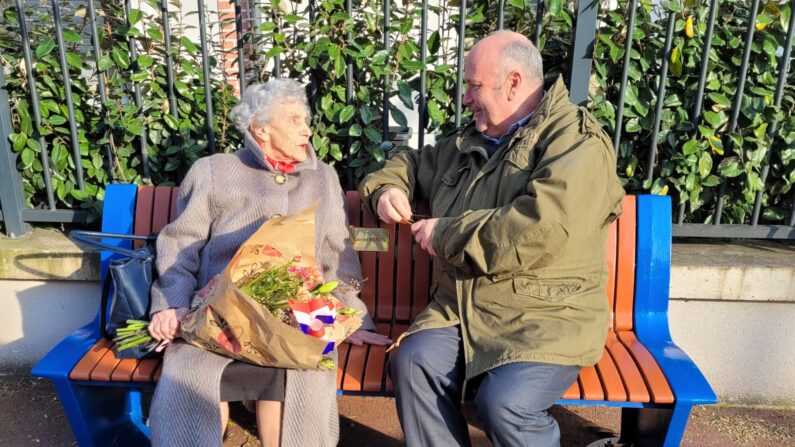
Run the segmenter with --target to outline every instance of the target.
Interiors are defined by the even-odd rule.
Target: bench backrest
[[[375,322],[390,326],[393,331],[407,327],[428,302],[431,279],[431,256],[414,243],[409,225],[389,225],[379,221],[361,201],[357,191],[347,191],[347,211],[350,224],[357,227],[378,227],[387,229],[389,233],[389,250],[384,252],[360,252],[360,259],[365,280],[361,296],[370,311]],[[633,330],[633,310],[636,236],[636,196],[626,196],[623,202],[623,215],[610,225],[606,249],[606,258],[608,273],[606,292],[612,313],[610,328],[616,331]],[[176,206],[178,187],[160,186],[141,186],[135,199],[135,217],[133,227],[135,234],[147,234],[159,231],[177,216]]]

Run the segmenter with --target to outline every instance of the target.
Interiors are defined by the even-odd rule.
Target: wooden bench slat
[[[618,333],[618,337],[627,348],[639,367],[642,374],[646,381],[653,402],[658,403],[673,403],[675,399],[667,380],[661,370],[659,366],[643,344],[638,340],[634,332],[624,331]]]
[[[583,367],[580,372],[579,377],[580,383],[582,387],[582,399],[589,400],[604,400],[604,391],[595,368],[593,366]]]
[[[164,226],[170,222],[170,217],[172,193],[172,188],[165,186],[157,186],[155,189],[151,232],[160,232]]]
[[[377,321],[392,321],[394,308],[395,276],[396,224],[381,224],[381,228],[386,228],[389,232],[389,250],[385,252],[378,252],[378,285],[376,291],[376,317]]]
[[[564,394],[561,398],[571,400],[576,400],[580,399],[580,391],[579,376]]]
[[[133,373],[132,378],[133,382],[152,382],[154,379],[154,374],[159,367],[162,360],[160,359],[144,359],[139,361],[137,367]]]
[[[627,401],[627,394],[620,375],[611,356],[606,349],[603,349],[603,355],[595,367],[598,373],[605,392],[606,399],[609,401],[620,402]]]
[[[152,212],[154,205],[154,200],[155,186],[139,186],[136,202],[136,207],[134,227],[134,234],[141,235],[147,235],[151,232],[152,224]],[[134,241],[133,246],[136,248],[143,246],[143,241]]]
[[[90,375],[94,368],[111,346],[111,341],[103,338],[97,341],[81,359],[75,366],[70,373],[69,377],[73,380],[80,380],[82,381],[89,380]]]
[[[412,258],[413,236],[408,225],[398,225],[397,248],[397,269],[395,303],[395,317],[397,321],[409,321],[411,317],[412,271]]]
[[[634,306],[634,288],[636,241],[636,205],[635,196],[626,196],[622,202],[623,213],[618,222],[617,259],[616,295],[615,331],[631,330],[633,326]]]
[[[114,370],[111,376],[111,381],[127,382],[132,381],[132,375],[136,368],[138,364],[138,359],[122,359],[118,364]]]
[[[154,374],[152,379],[154,382],[158,382],[162,372],[162,362],[158,362],[157,367]]]
[[[338,357],[337,364],[337,379],[336,388],[341,390],[346,367],[348,355],[351,345],[346,343],[344,343],[337,346]]]
[[[606,346],[608,351],[612,357],[618,370],[628,394],[630,401],[646,403],[650,401],[650,396],[645,383],[634,361],[629,353],[617,338],[615,333],[610,332],[608,335]]]
[[[376,392],[381,392],[385,374],[386,352],[387,347],[381,346],[369,345],[368,350],[363,383],[363,391]]]
[[[90,374],[90,381],[109,382],[113,371],[119,363],[120,359],[118,359],[112,349],[108,349]]]
[[[367,346],[365,345],[359,346],[351,345],[348,355],[348,360],[344,372],[344,376],[342,382],[342,389],[346,391],[362,391],[362,382],[367,353]]]

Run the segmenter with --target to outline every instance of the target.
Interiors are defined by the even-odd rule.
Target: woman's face
[[[266,124],[260,125],[252,121],[251,128],[251,133],[264,151],[266,155],[275,160],[293,163],[306,161],[309,144],[309,139],[312,133],[309,127],[306,109],[301,102],[277,102],[271,120]]]

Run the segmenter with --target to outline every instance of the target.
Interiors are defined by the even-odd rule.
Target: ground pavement
[[[61,406],[50,382],[16,373],[0,373],[0,446],[9,447],[45,446],[49,447],[72,446],[76,444]],[[795,446],[795,409],[771,409],[723,406],[707,406],[694,409],[682,445],[704,447],[773,446]],[[402,446],[402,440],[393,400],[388,398],[339,397],[339,404],[341,419],[341,447],[381,447]],[[555,407],[550,411],[560,424],[562,433],[562,447],[583,447],[595,441],[612,436],[619,428],[620,410],[597,407]],[[258,445],[254,417],[238,404],[232,404],[231,421],[223,447],[254,447]],[[475,421],[470,427],[474,447],[491,445]],[[468,419],[474,421],[473,412],[468,408]]]

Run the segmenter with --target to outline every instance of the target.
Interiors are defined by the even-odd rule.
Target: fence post
[[[9,135],[14,131],[11,122],[10,104],[5,80],[2,70],[0,70],[0,206],[7,235],[12,238],[17,238],[27,233],[29,227],[22,218],[22,211],[25,207],[25,199],[22,187],[22,179],[16,169],[16,157],[9,143]]]
[[[583,106],[587,104],[596,29],[598,6],[598,0],[577,0],[577,14],[575,20],[575,32],[573,46],[570,79],[570,98],[573,103]]]

